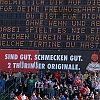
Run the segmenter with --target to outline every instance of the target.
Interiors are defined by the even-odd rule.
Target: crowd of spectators
[[[45,72],[39,71],[38,70],[35,74],[31,72],[25,73],[27,72],[21,73],[19,70],[16,74],[16,76],[13,76],[13,74],[9,74],[11,73],[11,70],[8,74],[9,76],[8,81],[10,78],[10,76],[12,76],[14,77],[12,81],[20,79],[19,84],[19,85],[10,95],[10,100],[100,100],[100,73],[95,73],[85,72],[83,75],[80,71],[78,72],[73,72],[73,73],[69,71],[64,72],[62,71],[53,73],[49,70]],[[2,75],[2,79],[6,80],[4,76],[5,76],[5,71]],[[3,92],[5,87],[6,86],[2,85],[0,85],[3,87]],[[5,81],[4,83],[6,84]],[[2,84],[2,82],[0,83]]]
[[[7,88],[8,90],[8,86],[9,87],[16,81],[12,71],[10,70],[8,74],[4,71],[3,72],[0,68],[0,94],[4,93]]]

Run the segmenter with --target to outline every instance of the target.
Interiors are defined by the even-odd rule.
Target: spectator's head
[[[84,73],[87,74],[87,71]]]
[[[88,95],[87,97],[86,95],[86,99],[89,99]]]
[[[41,72],[42,74],[42,71]]]
[[[17,100],[18,100],[17,96],[15,96],[14,99]]]
[[[67,87],[66,83],[65,85],[64,83],[64,87]]]
[[[32,96],[36,97],[36,94],[33,92]]]
[[[81,71],[79,71],[79,74],[81,74]]]
[[[16,92],[18,92],[18,88],[16,88]]]
[[[33,79],[33,76],[31,76],[31,79]]]
[[[3,73],[5,74],[5,70]]]
[[[21,92],[22,96],[26,95],[23,93],[22,93]]]
[[[92,94],[94,94],[92,90],[91,93]]]
[[[52,98],[55,98],[53,95]]]
[[[58,71],[55,72],[58,74]]]
[[[30,74],[32,72],[29,71],[28,73]]]
[[[20,86],[22,86],[22,83],[20,83]]]
[[[28,84],[24,84],[25,88],[27,85]]]
[[[61,87],[64,85],[60,84],[60,88]]]
[[[100,77],[100,73],[98,73],[98,77]]]
[[[64,98],[64,95],[62,95],[62,98]]]
[[[96,95],[98,95],[98,92],[96,92]]]
[[[44,97],[45,98],[47,98],[46,94]]]
[[[75,98],[77,98],[77,95],[75,95]]]
[[[88,85],[85,87],[88,88]]]
[[[59,98],[59,95],[56,95],[56,98]]]
[[[57,81],[55,84],[56,85],[58,85]]]
[[[40,97],[40,94],[38,94],[38,97]]]
[[[47,71],[50,72],[50,70]]]
[[[64,94],[68,94],[67,90],[66,92],[65,90]]]
[[[70,84],[69,89],[72,89],[72,85],[71,86]]]
[[[84,98],[82,96],[80,100],[84,100]]]
[[[79,94],[80,98],[82,95],[80,92]]]

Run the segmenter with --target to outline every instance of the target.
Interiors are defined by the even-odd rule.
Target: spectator
[[[23,88],[23,92],[27,97],[28,93],[28,88],[27,84],[24,84]]]
[[[14,93],[17,97],[20,93],[19,92],[17,87]]]
[[[22,100],[22,94],[21,92],[19,96],[18,94],[18,100]]]
[[[81,84],[80,76],[79,78],[78,75],[75,81],[75,85],[77,86],[80,86]]]
[[[89,99],[94,99],[94,95],[93,91],[91,92],[89,97],[91,98]]]
[[[28,76],[26,72],[23,73],[25,74],[23,74],[25,78],[25,80],[26,80]]]
[[[79,91],[80,91],[80,92],[82,95],[85,94],[85,89],[86,91],[85,87],[82,86]]]
[[[1,81],[1,85],[3,89],[3,93],[5,91],[5,87],[6,81],[4,77]]]
[[[56,99],[56,100],[60,100],[60,98],[57,94]]]
[[[81,92],[78,97],[78,100],[81,100],[82,96]]]
[[[86,100],[90,100],[88,96],[86,96]]]
[[[66,100],[66,99],[63,94],[60,99],[61,100]]]
[[[98,92],[97,91],[94,97],[95,100],[100,100],[100,96]]]
[[[58,70],[54,75],[54,79],[56,79],[60,80],[60,73],[59,75]]]
[[[64,92],[64,96],[66,99],[70,96],[67,95],[69,95],[67,91]]]
[[[73,94],[74,98],[76,96],[79,96],[79,91],[77,87],[74,87]]]
[[[79,100],[77,96],[74,96],[76,97],[72,100]]]
[[[52,96],[50,100],[56,100],[54,96]]]
[[[98,73],[97,81],[100,82],[100,73]]]
[[[42,81],[44,76],[44,75],[42,71],[41,72],[39,76]]]
[[[43,88],[44,84],[43,81],[41,81],[39,87],[40,98],[41,97],[43,97],[43,93],[44,87]]]
[[[9,78],[13,75],[13,74],[12,70],[10,68],[9,74],[8,72]]]
[[[72,86],[71,84],[68,91],[69,95],[69,99],[72,100],[73,98],[73,93]]]
[[[42,96],[41,98],[40,94],[38,94],[37,100],[42,100]]]
[[[33,78],[33,76],[30,76],[32,77],[27,80],[28,82],[28,92],[32,93],[34,91],[35,87],[36,78]],[[31,91],[30,92],[30,90],[31,90]]]
[[[89,96],[90,92],[90,90],[88,86],[86,86],[84,94],[87,96]]]
[[[21,93],[23,92],[22,82],[21,84],[20,82],[20,85],[18,87],[18,92]]]
[[[24,75],[24,73],[21,78],[21,82],[23,86],[26,79]]]
[[[48,95],[48,93],[49,83],[47,79],[46,80],[44,83],[44,95]]]
[[[54,92],[55,96],[58,95],[59,95],[59,88],[60,90],[58,83],[56,82],[53,88],[54,88]]]
[[[91,84],[91,91],[93,91],[94,92],[97,85],[98,84],[96,80],[94,79],[92,79]]]
[[[10,95],[10,100],[12,100],[15,96],[14,92],[12,91]]]
[[[0,84],[0,94],[3,93],[3,88]]]
[[[15,96],[13,100],[19,100],[17,96]]]
[[[95,89],[98,91],[98,92],[100,96],[100,81],[99,81]]]
[[[65,83],[64,85],[63,89],[63,93],[65,93],[65,91],[68,92],[68,87]]]
[[[22,94],[22,99],[20,100],[26,100],[27,98],[25,94]]]
[[[42,100],[48,100],[47,96],[45,95]]]
[[[78,76],[81,81],[82,81],[83,77],[82,73],[80,72],[82,71],[79,71]]]
[[[2,77],[3,77],[3,79],[7,80],[7,75],[4,70]]]
[[[31,100],[37,100],[37,98],[35,94],[36,93],[33,93],[30,99]]]
[[[16,77],[16,81],[20,80],[21,83],[21,76],[22,76],[20,71],[18,71]]]
[[[86,71],[83,77],[84,77],[85,80],[87,80],[89,75],[88,75],[87,71]]]

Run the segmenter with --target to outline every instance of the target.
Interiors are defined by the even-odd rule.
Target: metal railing
[[[14,89],[18,87],[18,83],[20,79],[15,82],[13,82],[13,84],[6,89],[0,96],[0,100],[6,100],[7,99],[8,100],[7,97],[8,99],[10,95],[13,90],[16,90]]]

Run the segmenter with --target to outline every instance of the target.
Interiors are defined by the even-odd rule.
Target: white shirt
[[[37,84],[38,84],[37,88],[39,88],[40,84],[40,82],[38,81],[36,82],[35,83],[35,89]]]
[[[98,83],[95,89],[97,90],[100,89],[100,83]]]
[[[26,100],[26,96],[24,94],[22,97],[22,100]]]

